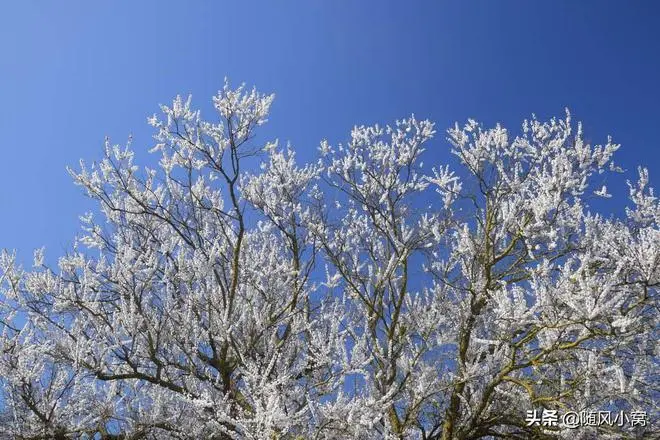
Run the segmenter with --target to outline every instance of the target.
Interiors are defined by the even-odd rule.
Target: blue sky
[[[101,158],[104,136],[122,144],[132,134],[140,162],[146,160],[152,133],[145,120],[178,93],[192,93],[194,102],[210,115],[210,97],[222,86],[225,75],[235,84],[243,82],[278,95],[264,137],[290,141],[303,159],[312,157],[322,137],[334,143],[346,139],[353,124],[386,123],[411,114],[436,121],[439,135],[431,146],[434,164],[446,161],[448,148],[442,132],[454,122],[470,117],[492,124],[498,121],[513,129],[533,112],[542,118],[562,116],[564,107],[569,107],[576,119],[584,121],[587,138],[601,143],[609,133],[622,145],[616,160],[632,173],[638,164],[647,166],[657,187],[660,155],[657,135],[660,95],[660,3],[652,1],[470,1],[232,1],[49,2],[28,0],[3,4],[0,16],[0,154],[0,248],[16,249],[29,262],[34,248],[45,245],[51,259],[68,248],[79,229],[78,216],[93,206],[72,182],[64,167]],[[609,208],[620,207],[625,188],[610,185],[615,196]]]

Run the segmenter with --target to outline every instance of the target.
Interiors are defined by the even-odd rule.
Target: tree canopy
[[[98,214],[82,216],[83,233],[54,269],[44,264],[43,250],[36,251],[33,268],[21,268],[13,251],[0,256],[0,439],[352,439],[621,438],[651,434],[658,401],[658,289],[660,285],[660,203],[649,186],[648,170],[640,168],[638,181],[629,184],[630,203],[622,218],[591,212],[585,204],[590,197],[608,197],[601,175],[619,171],[613,160],[618,144],[590,145],[569,114],[546,122],[530,118],[516,135],[498,125],[490,129],[472,120],[447,130],[454,165],[433,163],[436,131],[432,122],[409,117],[389,126],[355,126],[345,144],[320,143],[318,160],[298,165],[294,149],[273,143],[257,144],[254,134],[266,120],[274,96],[227,85],[212,99],[217,114],[207,120],[181,96],[148,121],[154,128],[158,168],[137,167],[132,149],[107,143],[102,161],[70,171],[76,183],[98,203]],[[531,424],[525,415],[536,408],[551,411],[648,411],[647,426]]]

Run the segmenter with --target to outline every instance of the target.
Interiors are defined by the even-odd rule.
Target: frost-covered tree
[[[589,212],[586,199],[608,195],[599,175],[618,170],[611,159],[619,145],[590,146],[570,118],[525,121],[518,137],[499,126],[489,129],[473,121],[447,130],[456,166],[422,166],[435,131],[432,123],[410,117],[391,126],[355,127],[345,145],[321,143],[318,161],[299,166],[292,148],[256,144],[255,131],[266,119],[273,97],[250,90],[225,86],[213,100],[217,115],[207,121],[180,96],[149,121],[156,131],[153,152],[161,156],[155,169],[136,167],[132,150],[107,143],[103,161],[71,172],[76,182],[98,203],[98,213],[82,216],[83,231],[70,253],[60,258],[57,268],[46,267],[42,250],[35,252],[34,268],[22,269],[11,251],[0,257],[0,439],[354,439],[621,438],[653,434],[658,400],[658,291],[660,284],[660,202],[648,185],[648,171],[640,169],[638,183],[630,183],[630,204],[623,219]],[[526,419],[527,410],[648,412],[648,426],[592,426],[572,429],[559,423],[541,426]],[[428,154],[427,163],[443,154]]]

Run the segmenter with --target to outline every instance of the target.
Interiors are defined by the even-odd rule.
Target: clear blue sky
[[[0,13],[0,248],[15,248],[29,262],[34,248],[46,245],[51,258],[61,254],[79,230],[77,217],[92,206],[68,176],[64,166],[101,158],[104,135],[122,144],[131,132],[141,160],[153,141],[145,119],[178,93],[192,93],[194,101],[210,114],[210,98],[222,85],[224,76],[278,94],[265,135],[291,141],[302,157],[311,157],[322,137],[334,142],[346,139],[353,124],[390,122],[411,113],[436,121],[439,135],[434,144],[438,162],[446,159],[447,145],[441,132],[455,121],[472,117],[490,124],[500,121],[512,128],[533,112],[543,118],[561,114],[568,105],[577,119],[584,121],[587,136],[598,142],[610,134],[623,145],[617,160],[632,172],[639,163],[650,168],[652,182],[660,182],[658,128],[660,124],[660,1],[476,1],[472,2],[420,1],[162,1],[110,2],[66,1],[25,1],[5,2]]]

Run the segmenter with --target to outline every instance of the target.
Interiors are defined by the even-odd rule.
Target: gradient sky
[[[446,160],[448,149],[443,130],[470,117],[492,124],[498,121],[515,130],[533,111],[541,118],[561,115],[568,106],[576,119],[584,121],[586,136],[598,144],[611,135],[622,145],[616,160],[631,172],[625,176],[634,179],[638,163],[650,168],[652,183],[660,181],[658,136],[660,92],[660,2],[652,1],[425,1],[167,1],[107,2],[69,1],[52,2],[23,0],[3,3],[0,18],[0,248],[16,248],[24,261],[31,261],[32,250],[45,244],[49,261],[68,248],[79,229],[78,216],[93,206],[67,174],[65,166],[101,158],[104,136],[122,145],[131,133],[139,162],[147,161],[152,132],[145,119],[175,95],[193,93],[193,100],[207,115],[211,113],[210,97],[222,86],[225,75],[235,84],[243,82],[278,95],[262,137],[291,141],[302,159],[312,157],[321,138],[335,143],[346,139],[353,125],[391,122],[411,114],[437,122],[438,136],[431,146],[436,164]],[[609,188],[615,195],[609,208],[622,207],[624,186]]]

